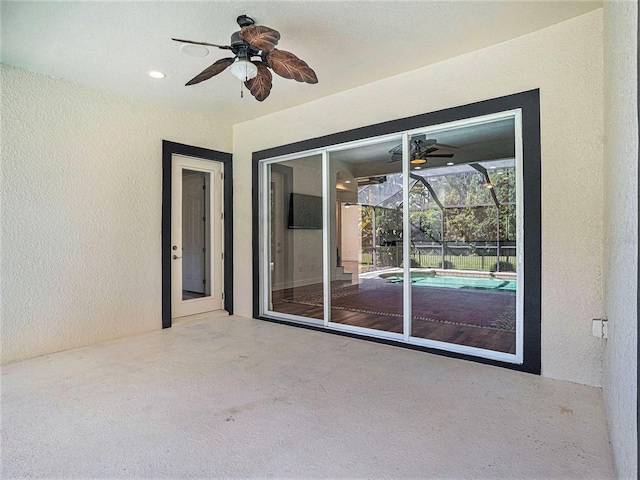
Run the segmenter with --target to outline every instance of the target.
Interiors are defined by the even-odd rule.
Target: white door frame
[[[172,177],[171,230],[171,319],[222,309],[224,305],[224,268],[223,264],[224,246],[224,206],[223,163],[199,159],[178,154],[173,154],[171,172]],[[184,170],[199,171],[208,175],[210,188],[208,198],[208,244],[206,248],[210,252],[208,256],[210,275],[208,289],[209,295],[199,298],[183,300],[182,273],[182,181]]]

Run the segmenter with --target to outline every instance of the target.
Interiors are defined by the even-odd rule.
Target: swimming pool
[[[411,274],[411,284],[418,286],[426,286],[465,289],[504,291],[516,292],[516,281],[500,279],[492,277],[469,277],[459,276],[433,275],[415,274]],[[403,283],[403,274],[394,274],[381,277],[392,283]]]

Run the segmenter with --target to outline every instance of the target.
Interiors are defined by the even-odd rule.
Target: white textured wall
[[[605,171],[605,304],[609,327],[604,360],[603,391],[612,446],[619,478],[634,478],[637,474],[637,435],[636,426],[637,404],[637,359],[638,189],[637,53],[638,3],[630,1],[608,1],[604,3],[605,89],[605,147],[604,151]]]
[[[161,180],[163,139],[225,151],[231,151],[231,126],[217,121],[211,116],[174,111],[132,101],[3,65],[1,69],[2,93],[1,237],[2,249],[0,260],[1,284],[2,362],[34,356],[154,329],[161,329]]]
[[[591,319],[603,315],[602,259],[603,255],[603,166],[602,9],[511,41],[328,97],[291,109],[234,126],[235,210],[235,291],[251,283],[251,265],[243,260],[251,257],[251,203],[240,199],[250,198],[251,152],[385,121],[460,105],[536,88],[541,90],[542,183],[542,371],[545,376],[591,385],[600,385],[601,379],[603,341],[591,336]],[[236,297],[236,314],[251,316],[251,305]]]

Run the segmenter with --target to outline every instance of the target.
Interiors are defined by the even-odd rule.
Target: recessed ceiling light
[[[165,74],[159,71],[149,71],[148,74],[151,77],[156,79],[160,79],[165,78]]]
[[[448,161],[447,166],[451,166],[454,165],[454,162],[449,162]]]
[[[209,49],[202,45],[188,44],[184,43],[180,48],[181,52],[187,55],[194,57],[206,57],[209,53]]]
[[[350,180],[347,180],[343,183],[348,184],[352,183],[351,182]]]
[[[490,166],[489,169],[496,169],[496,166]]]
[[[417,166],[413,169],[416,170],[421,170],[422,167],[418,166]]]

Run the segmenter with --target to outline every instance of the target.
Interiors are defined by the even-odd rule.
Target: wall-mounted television
[[[323,211],[322,204],[322,197],[296,193],[291,193],[289,205],[288,220],[288,229],[323,229],[323,220],[322,215]]]

